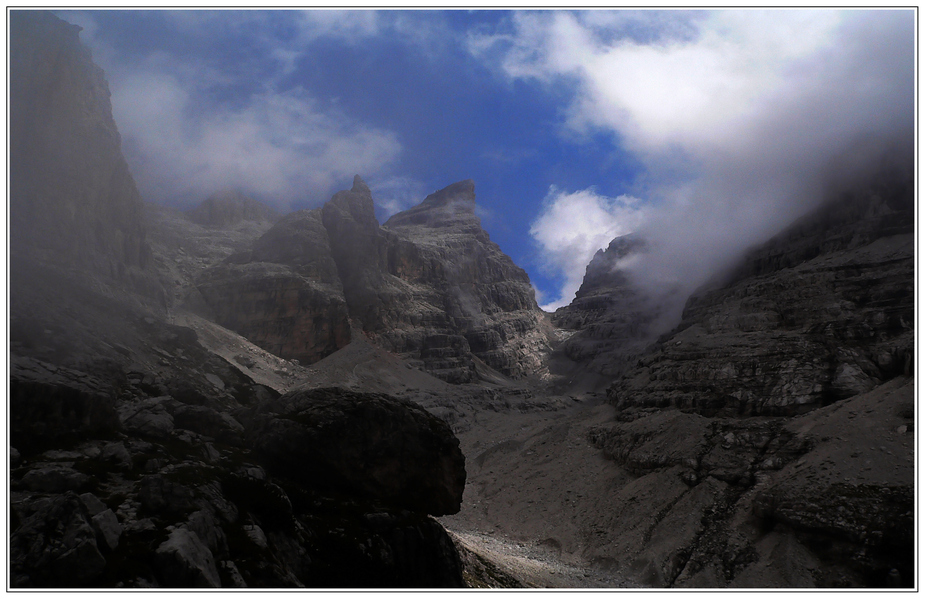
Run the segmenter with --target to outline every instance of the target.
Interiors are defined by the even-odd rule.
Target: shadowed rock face
[[[634,285],[621,263],[646,253],[647,243],[635,234],[615,238],[604,251],[599,249],[587,267],[585,276],[574,300],[567,306],[558,309],[552,317],[553,324],[558,328],[575,332],[558,348],[564,355],[592,371],[609,376],[618,376],[635,363],[635,355],[657,339],[656,324],[663,311],[659,298],[654,298]]]
[[[350,335],[347,306],[320,212],[304,210],[287,216],[254,243],[252,250],[233,255],[217,266],[207,270],[198,280],[198,289],[214,321],[246,337],[259,346],[281,357],[307,363],[315,362],[349,343]]]
[[[376,220],[370,190],[358,176],[350,190],[338,192],[322,209],[289,215],[254,243],[252,250],[231,257],[203,274],[197,286],[215,320],[279,356],[312,363],[350,342],[348,319],[354,319],[375,343],[406,358],[446,381],[462,384],[476,379],[476,359],[511,377],[544,376],[543,355],[548,349],[545,318],[537,306],[527,275],[492,243],[474,213],[475,198],[473,181],[461,181],[427,197],[421,205],[392,217],[382,228]]]
[[[914,273],[913,194],[912,184],[901,179],[838,199],[804,218],[748,255],[727,285],[699,291],[689,300],[680,326],[640,360],[640,368],[628,373],[607,392],[610,399],[619,408],[672,405],[704,413],[786,415],[800,413],[871,389],[895,376],[910,373],[913,348]]]
[[[47,12],[13,10],[10,14],[10,206],[11,254],[17,267],[22,257],[90,270],[95,274],[122,281],[149,277],[150,254],[141,220],[143,209],[136,186],[122,155],[120,137],[111,114],[110,95],[102,70],[92,62],[89,51],[79,43],[79,27],[68,24]]]

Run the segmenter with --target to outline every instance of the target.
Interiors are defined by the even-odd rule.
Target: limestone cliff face
[[[627,374],[608,391],[609,399],[622,408],[672,405],[704,413],[782,415],[799,413],[870,390],[895,376],[910,373],[914,341],[914,195],[911,181],[894,179],[827,204],[749,254],[727,284],[700,291],[688,301],[681,325],[640,361],[641,367]]]
[[[143,277],[139,272],[149,267],[150,253],[142,224],[143,209],[136,186],[122,155],[120,137],[112,117],[109,90],[101,69],[92,62],[89,51],[79,42],[79,27],[68,24],[46,11],[10,11],[10,203],[11,250],[14,260],[25,258],[83,269],[118,280]]]
[[[416,363],[433,374],[456,384],[475,380],[480,362],[512,378],[545,374],[543,358],[548,346],[544,316],[537,306],[528,277],[489,238],[474,213],[475,198],[473,181],[462,181],[427,197],[421,205],[396,215],[381,227],[376,219],[369,187],[357,176],[351,189],[339,192],[322,209],[285,218],[256,242],[251,252],[232,257],[204,274],[198,288],[217,321],[282,357],[314,362],[349,342],[348,319],[352,319],[375,343]]]
[[[211,313],[207,315],[223,326],[237,332],[264,349],[286,359],[295,359],[305,363],[315,362],[350,342],[350,333],[347,306],[320,210],[305,210],[288,215],[255,242],[251,250],[232,255],[222,263],[205,271],[198,281],[198,290]]]
[[[344,289],[344,295],[352,317],[358,320],[365,330],[378,331],[388,318],[384,313],[386,306],[395,304],[395,295],[400,294],[383,271],[380,256],[385,250],[386,240],[382,234],[374,212],[374,205],[369,187],[357,176],[351,189],[338,192],[321,210],[324,226],[327,232],[333,258]]]
[[[470,354],[494,369],[509,376],[543,375],[546,371],[543,362],[548,346],[545,317],[538,307],[527,274],[492,242],[474,213],[475,203],[474,182],[467,180],[454,184],[427,197],[421,205],[395,215],[383,225],[386,230],[395,234],[397,242],[391,244],[388,264],[389,272],[409,284],[413,299],[410,327],[397,327],[385,336],[396,351],[413,355],[417,350],[430,370],[454,369]]]

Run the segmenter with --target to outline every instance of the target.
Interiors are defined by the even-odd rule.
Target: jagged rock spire
[[[351,189],[352,192],[371,194],[371,190],[362,178],[357,174],[354,178],[353,185]]]

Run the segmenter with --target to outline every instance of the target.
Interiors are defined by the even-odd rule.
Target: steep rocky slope
[[[152,293],[157,290],[150,266],[151,256],[142,222],[143,205],[121,151],[121,140],[111,114],[108,86],[99,67],[92,62],[89,51],[78,41],[80,28],[61,21],[49,13],[37,11],[11,11],[10,16],[10,148],[10,198],[11,264],[13,278],[26,277],[36,264],[52,264],[62,269],[79,268],[107,281],[114,280]]]
[[[635,355],[657,339],[663,311],[660,301],[636,286],[624,269],[623,265],[647,252],[647,245],[641,237],[631,234],[614,239],[606,249],[598,250],[588,266],[581,286],[571,304],[558,309],[552,317],[553,325],[567,332],[568,337],[557,349],[567,358],[589,370],[610,377],[618,376],[635,363]]]
[[[252,249],[234,254],[218,265],[201,273],[196,283],[196,292],[201,296],[206,315],[220,324],[243,335],[261,347],[281,357],[310,364],[346,345],[350,340],[347,304],[319,210],[305,210],[288,215],[252,244]]]
[[[517,378],[529,375],[543,377],[547,371],[544,362],[549,348],[548,325],[536,302],[527,274],[492,242],[475,215],[474,183],[467,179],[430,195],[418,206],[393,216],[382,226],[399,239],[389,257],[388,270],[411,285],[415,309],[421,308],[421,314],[411,313],[411,326],[393,326],[387,338],[394,350],[411,358],[418,352],[428,370],[439,372],[447,367],[459,371],[458,360],[471,371],[476,365],[467,365],[468,353],[499,372]]]
[[[914,478],[914,384],[908,377],[900,377],[869,392],[795,418],[713,418],[667,409],[626,423],[607,425],[591,430],[590,439],[621,466],[638,477],[617,495],[623,498],[613,516],[619,551],[639,547],[634,561],[622,564],[626,572],[648,586],[908,586],[913,582]],[[655,515],[631,506],[636,501],[661,501],[666,508]]]
[[[188,304],[200,307],[202,303],[195,288],[195,281],[202,271],[219,263],[232,254],[245,250],[280,218],[271,208],[253,199],[234,192],[217,192],[191,210],[184,212],[165,206],[147,203],[145,207],[145,219],[147,227],[147,240],[151,248],[153,261],[165,290],[168,309],[178,308]]]
[[[841,197],[817,210],[748,255],[727,284],[698,292],[689,300],[679,327],[639,360],[641,365],[609,390],[610,399],[620,408],[676,406],[706,414],[783,415],[798,413],[867,391],[895,376],[910,373],[914,339],[914,194],[911,180],[898,179]]]
[[[513,378],[545,376],[544,354],[548,351],[548,326],[536,303],[526,274],[491,242],[474,213],[474,184],[470,181],[460,182],[427,197],[421,205],[391,218],[382,228],[375,219],[371,191],[358,176],[351,189],[336,193],[321,209],[291,214],[255,242],[251,250],[228,257],[223,264],[204,272],[197,286],[209,313],[216,321],[280,356],[311,364],[350,342],[349,322],[352,318],[372,341],[451,383],[467,383],[492,370]]]

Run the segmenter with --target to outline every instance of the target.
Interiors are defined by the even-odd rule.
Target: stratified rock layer
[[[588,438],[612,459],[637,477],[613,497],[615,527],[607,549],[609,555],[634,556],[625,560],[622,571],[646,585],[684,587],[757,587],[909,586],[913,579],[914,441],[911,435],[915,386],[911,378],[899,377],[868,392],[797,417],[710,418],[673,409],[655,410],[627,421],[592,428]]]
[[[627,374],[608,391],[609,399],[619,408],[674,405],[702,413],[786,415],[799,413],[869,390],[895,376],[910,373],[914,339],[914,271],[913,190],[911,182],[902,180],[846,196],[826,205],[751,253],[727,285],[699,292],[689,300],[680,326],[639,362],[641,367]]]

